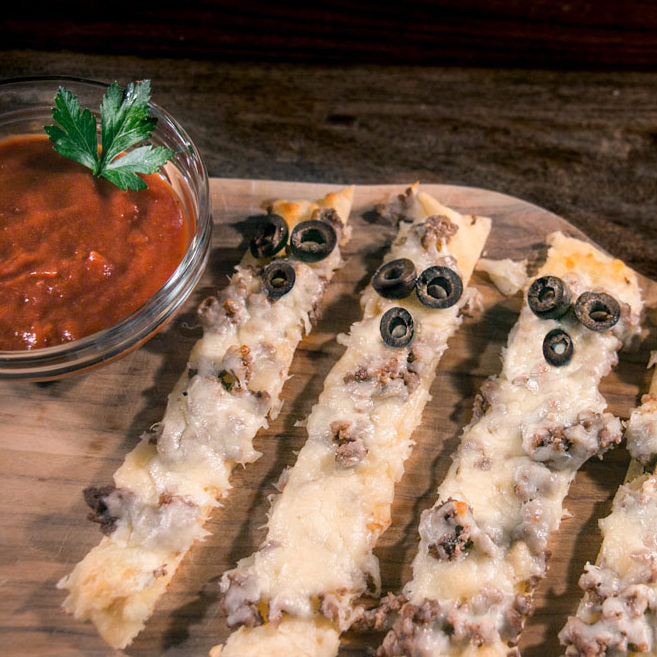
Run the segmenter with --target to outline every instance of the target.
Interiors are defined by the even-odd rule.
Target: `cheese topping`
[[[198,310],[204,333],[193,349],[187,369],[170,394],[164,418],[152,433],[145,435],[114,475],[114,487],[86,491],[106,536],[58,586],[70,590],[63,607],[78,618],[93,620],[108,644],[124,648],[140,630],[190,545],[207,534],[202,526],[213,508],[230,487],[229,478],[233,465],[253,462],[261,455],[253,448],[253,437],[281,408],[280,394],[296,348],[313,315],[328,281],[343,262],[337,246],[324,260],[310,264],[289,257],[296,276],[293,289],[274,301],[268,297],[260,274],[267,262],[259,262],[250,254],[245,255],[226,289],[205,301]],[[311,218],[331,222],[344,244],[353,191],[350,187],[314,203],[277,201],[270,209],[285,218],[291,231],[298,222]]]
[[[567,657],[619,657],[630,654],[653,655],[657,654],[657,520],[657,478],[653,472],[657,455],[657,397],[654,393],[643,396],[641,405],[633,410],[628,421],[625,434],[628,449],[635,460],[631,463],[626,482],[616,493],[610,515],[599,522],[604,540],[595,565],[588,563],[578,585],[585,592],[575,616],[570,617],[559,635]],[[644,466],[649,471],[642,473]]]
[[[527,260],[515,261],[510,259],[496,260],[481,258],[477,264],[477,270],[486,272],[499,291],[506,296],[511,296],[522,290],[527,285]]]
[[[378,538],[389,524],[395,484],[402,476],[404,462],[412,446],[411,434],[419,422],[439,360],[447,346],[447,341],[462,321],[461,312],[468,294],[452,307],[438,310],[423,306],[414,294],[402,300],[384,299],[369,285],[362,295],[363,318],[338,340],[348,348],[326,377],[324,388],[307,421],[308,438],[293,467],[285,474],[283,492],[274,498],[269,518],[267,537],[261,549],[238,563],[237,567],[224,575],[221,586],[229,624],[295,623],[297,641],[305,641],[329,620],[335,639],[335,649],[325,653],[319,646],[300,653],[282,646],[281,634],[271,629],[243,628],[229,638],[221,656],[264,654],[336,654],[338,633],[347,629],[355,618],[352,602],[366,591],[378,592],[380,585],[378,562],[372,552]],[[443,265],[457,270],[465,284],[468,280],[490,229],[490,220],[461,215],[439,204],[435,199],[412,189],[396,203],[403,222],[385,262],[410,258],[419,274],[430,266]],[[407,309],[413,317],[415,337],[407,347],[388,347],[379,333],[382,314],[396,305]]]
[[[465,429],[451,468],[438,489],[438,498],[433,507],[422,514],[419,530],[421,539],[411,581],[404,587],[405,603],[399,619],[379,650],[378,655],[416,657],[474,654],[506,656],[516,644],[525,618],[532,611],[531,593],[546,572],[546,548],[549,535],[560,525],[563,500],[579,466],[589,457],[601,454],[621,439],[620,421],[605,411],[606,404],[598,390],[599,381],[617,363],[617,350],[637,333],[642,302],[635,275],[620,262],[612,260],[589,245],[556,233],[548,238],[551,248],[540,275],[555,275],[565,281],[575,300],[581,292],[604,290],[622,303],[621,319],[613,329],[599,333],[586,328],[570,312],[559,320],[538,318],[525,303],[504,350],[502,372],[485,383],[475,405],[475,417]],[[557,367],[546,362],[542,350],[544,336],[557,326],[566,330],[574,342],[574,355],[567,364]]]

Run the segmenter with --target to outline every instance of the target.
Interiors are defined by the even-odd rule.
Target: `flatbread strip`
[[[436,504],[422,514],[419,526],[420,545],[413,563],[413,575],[402,591],[406,600],[393,627],[386,636],[377,654],[381,657],[507,656],[517,654],[516,646],[525,620],[532,610],[532,593],[546,572],[547,540],[561,520],[564,496],[579,467],[592,455],[599,455],[621,439],[621,421],[605,411],[606,403],[597,389],[601,378],[617,363],[617,350],[638,332],[642,302],[636,276],[623,263],[606,256],[590,245],[555,232],[548,237],[549,255],[539,275],[554,275],[567,282],[574,302],[583,291],[604,291],[614,296],[621,306],[620,320],[612,329],[599,332],[585,328],[571,311],[559,320],[539,319],[525,303],[505,349],[501,374],[486,381],[477,399],[472,421],[464,430],[453,464],[439,487]],[[542,350],[545,334],[559,326],[571,335],[575,351],[571,361],[559,367],[547,363]]]
[[[307,421],[308,438],[293,467],[280,478],[282,493],[274,498],[268,524],[267,538],[260,549],[223,576],[224,605],[229,624],[247,624],[231,635],[225,646],[216,646],[210,653],[216,657],[336,655],[340,636],[359,615],[352,602],[365,591],[378,592],[380,585],[379,564],[372,552],[378,538],[389,524],[395,484],[402,477],[404,462],[413,446],[412,433],[420,421],[439,360],[447,347],[447,341],[462,321],[462,312],[471,291],[450,308],[434,309],[422,305],[414,293],[401,300],[383,299],[370,284],[362,295],[363,318],[352,325],[349,336],[339,336],[347,350],[328,374],[322,392]],[[435,265],[457,270],[466,285],[491,229],[488,218],[460,215],[414,187],[384,211],[401,219],[399,231],[385,262],[405,258],[412,261],[418,274]],[[397,305],[407,309],[414,319],[415,337],[409,345],[399,348],[388,346],[381,337],[380,325],[383,314]]]
[[[199,315],[205,333],[193,348],[187,368],[170,394],[163,421],[137,445],[114,475],[114,486],[86,490],[85,496],[107,536],[57,585],[70,591],[63,607],[80,619],[91,620],[105,640],[114,647],[123,648],[140,632],[192,543],[208,534],[203,526],[210,513],[230,488],[229,477],[234,465],[254,462],[260,455],[252,445],[256,432],[278,414],[281,405],[280,394],[303,331],[310,331],[310,321],[335,270],[343,264],[339,245],[323,260],[310,264],[288,257],[297,277],[291,291],[272,301],[263,286],[262,272],[269,259],[259,261],[247,252],[224,291],[200,304]],[[317,201],[274,201],[267,209],[285,219],[291,232],[296,223],[313,218],[333,223],[341,245],[348,241],[348,221],[354,191],[351,186]]]
[[[559,635],[567,657],[618,657],[632,655],[657,656],[657,477],[655,473],[655,464],[657,460],[657,372],[652,379],[650,392],[642,397],[642,404],[633,410],[627,423],[625,434],[627,447],[632,457],[625,481],[615,495],[610,515],[599,522],[604,539],[595,565],[588,563],[578,583],[584,594],[575,616],[570,617]]]

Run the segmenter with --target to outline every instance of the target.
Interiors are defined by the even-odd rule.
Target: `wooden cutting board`
[[[81,492],[87,485],[105,485],[142,433],[162,417],[167,396],[184,367],[191,346],[201,334],[193,310],[204,297],[224,284],[245,247],[241,231],[246,217],[259,211],[262,202],[273,197],[316,198],[337,186],[283,182],[214,179],[210,182],[216,229],[210,263],[201,284],[183,310],[167,329],[134,353],[103,368],[46,386],[29,383],[0,382],[0,653],[9,656],[97,657],[120,654],[102,643],[91,624],[79,623],[59,609],[64,596],[54,585],[101,537],[97,526],[87,521]],[[191,551],[148,625],[126,653],[135,656],[203,656],[229,633],[218,611],[218,581],[223,571],[254,550],[263,539],[268,500],[281,470],[292,463],[306,436],[294,423],[307,416],[329,370],[344,350],[333,339],[361,315],[357,296],[376,268],[395,230],[375,221],[373,206],[403,191],[403,186],[357,186],[352,216],[353,238],[346,250],[347,264],[336,276],[324,304],[323,318],[300,346],[285,389],[282,415],[256,437],[256,447],[264,454],[258,462],[233,473],[233,490],[209,524],[210,536]],[[483,293],[484,310],[467,320],[453,340],[441,363],[405,475],[398,487],[392,523],[376,551],[381,563],[384,590],[398,591],[409,576],[417,539],[416,527],[421,511],[432,505],[435,489],[446,472],[463,426],[470,420],[473,398],[484,378],[499,371],[500,352],[521,305],[520,295],[505,299],[483,274],[475,274],[472,283]],[[587,463],[572,487],[560,533],[551,540],[551,570],[536,596],[537,609],[520,644],[524,657],[560,654],[556,635],[580,597],[576,582],[586,560],[594,560],[599,546],[598,518],[608,512],[615,488],[623,479],[628,456],[619,448],[603,460]],[[544,253],[543,237],[554,229],[584,237],[563,218],[514,198],[485,190],[429,184],[424,189],[460,211],[491,216],[494,225],[486,250],[487,257],[540,260]],[[602,390],[612,412],[626,418],[641,393],[647,389],[650,374],[645,367],[656,340],[649,334],[634,353],[623,354],[618,369],[604,381]],[[347,636],[341,655],[362,655],[380,642],[381,636]],[[657,297],[657,283],[641,279],[650,306]]]

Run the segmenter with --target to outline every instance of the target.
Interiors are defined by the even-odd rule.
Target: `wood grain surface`
[[[177,56],[249,58],[272,61],[288,60],[308,62],[370,62],[532,67],[539,66],[589,68],[611,67],[628,69],[653,68],[657,62],[657,10],[651,0],[570,0],[564,3],[547,0],[407,0],[403,3],[383,3],[370,0],[336,0],[308,3],[256,0],[246,3],[235,0],[188,0],[183,3],[136,3],[125,0],[114,0],[111,6],[74,0],[61,0],[56,3],[43,3],[37,12],[30,4],[13,4],[0,17],[4,47],[86,50],[90,52]]]
[[[200,334],[193,309],[209,293],[224,286],[243,249],[243,223],[266,199],[318,197],[330,190],[328,185],[241,180],[213,179],[211,186],[215,225],[211,259],[203,280],[181,314],[161,333],[126,358],[86,374],[44,386],[31,383],[0,382],[0,583],[0,653],[14,657],[103,657],[118,654],[100,640],[91,625],[76,621],[59,609],[64,596],[54,585],[101,537],[97,526],[87,521],[81,492],[86,486],[106,484],[143,431],[162,417],[168,393],[184,367],[191,346]],[[233,490],[209,523],[210,537],[193,548],[145,629],[125,654],[137,657],[201,657],[229,632],[218,610],[218,581],[223,571],[254,550],[263,538],[269,496],[282,468],[292,463],[306,436],[295,423],[307,416],[322,387],[324,376],[343,351],[334,338],[360,316],[358,294],[373,273],[395,230],[377,222],[371,211],[374,205],[404,190],[403,185],[357,186],[352,220],[355,234],[346,251],[346,266],[336,276],[323,306],[323,316],[297,352],[285,390],[282,415],[256,437],[256,447],[264,453],[259,461],[233,473]],[[499,371],[500,352],[520,306],[520,296],[504,298],[482,273],[471,281],[483,294],[484,308],[466,321],[442,360],[404,478],[398,486],[392,524],[376,551],[381,562],[384,590],[398,591],[407,577],[417,541],[416,527],[421,511],[432,504],[436,487],[447,470],[462,427],[470,420],[473,398],[484,378]],[[558,655],[556,635],[579,596],[576,583],[586,559],[594,560],[599,542],[597,518],[608,511],[615,488],[622,480],[628,457],[620,447],[601,461],[589,462],[578,476],[566,504],[572,516],[564,519],[561,533],[551,539],[551,572],[537,592],[537,608],[521,644],[523,657]],[[486,250],[487,257],[542,260],[544,235],[558,229],[582,238],[582,233],[555,214],[500,193],[447,185],[427,185],[422,187],[458,210],[491,216],[494,224]],[[646,364],[656,339],[649,334],[634,352],[623,354],[617,370],[605,380],[602,389],[612,411],[625,418],[648,383]],[[347,635],[341,655],[362,655],[382,637]],[[642,287],[651,306],[657,298],[657,283],[642,278]]]
[[[205,60],[162,58],[157,48],[143,56],[95,55],[75,50],[54,51],[18,50],[0,52],[0,77],[68,74],[124,84],[132,80],[152,79],[153,100],[173,113],[193,138],[213,177],[367,184],[420,182],[462,185],[495,190],[532,202],[565,218],[642,273],[657,280],[657,72],[602,72],[344,64],[339,66]]]

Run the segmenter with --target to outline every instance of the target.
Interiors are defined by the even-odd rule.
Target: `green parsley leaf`
[[[79,99],[63,87],[59,88],[52,114],[56,124],[44,127],[57,152],[90,168],[95,176],[101,176],[124,190],[137,190],[146,188],[145,182],[138,174],[154,173],[175,154],[168,148],[142,144],[151,137],[158,119],[149,116],[150,80],[128,84],[124,91],[116,82],[112,83],[104,96],[100,106],[101,128],[101,145],[99,153],[96,119],[88,109],[81,110]]]

